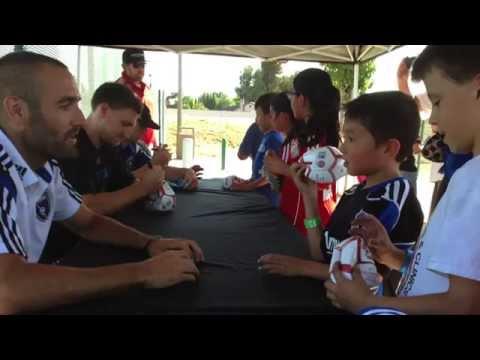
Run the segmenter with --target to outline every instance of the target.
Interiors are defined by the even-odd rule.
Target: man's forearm
[[[101,267],[89,269],[83,269],[49,265],[31,264],[25,262],[16,256],[8,255],[19,259],[10,259],[6,262],[2,260],[2,267],[9,267],[8,276],[1,280],[0,313],[15,313],[40,310],[60,305],[79,302],[94,297],[122,290],[143,283],[144,263],[136,263]]]
[[[95,214],[92,219],[88,227],[80,229],[70,226],[69,228],[78,235],[87,240],[93,243],[112,245],[137,249],[144,249],[150,239],[147,235],[123,224],[116,220],[106,216]]]
[[[87,194],[83,195],[83,200],[86,206],[99,214],[110,215],[115,213],[131,205],[140,199],[141,199],[147,195],[143,187],[138,181],[133,184],[115,192],[107,192],[95,194]]]
[[[185,175],[186,169],[184,168],[179,168],[167,166],[166,168],[165,166],[165,178],[168,180],[173,181],[179,178],[183,178]]]

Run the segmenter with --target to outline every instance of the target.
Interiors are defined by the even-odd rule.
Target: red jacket
[[[305,210],[302,196],[291,177],[286,176],[283,179],[280,198],[280,210],[289,220],[302,235],[307,236],[307,231],[304,225],[305,214]],[[330,184],[318,184],[318,207],[321,220],[324,227],[328,224],[331,214],[334,210],[336,203],[336,183]],[[308,150],[304,147],[300,147],[297,140],[293,139],[290,143],[284,145],[282,149],[282,160],[289,165],[295,163]]]
[[[138,98],[144,103],[145,103],[144,99],[145,95],[146,84],[141,81],[135,81],[128,77],[124,70],[121,77],[117,81],[117,83],[120,83],[128,87],[134,94]],[[157,144],[153,129],[147,128],[143,135],[141,139],[147,146],[157,146]]]

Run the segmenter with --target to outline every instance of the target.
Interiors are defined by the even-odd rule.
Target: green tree
[[[277,62],[262,62],[261,69],[257,70],[254,73],[252,66],[247,66],[242,72],[240,76],[240,82],[239,87],[235,88],[236,93],[239,98],[243,99],[245,104],[256,100],[258,97],[267,92],[274,92],[281,91],[289,85],[285,85],[289,82],[283,77],[278,77],[281,73],[281,64]]]
[[[281,73],[281,63],[273,61],[267,62],[263,61],[261,65],[261,78],[266,92],[274,92],[278,90],[278,77]]]
[[[278,81],[278,85],[277,88],[278,92],[292,91],[291,90],[293,89],[293,79],[295,78],[296,74],[295,75],[287,76],[281,76]]]
[[[229,110],[235,107],[235,102],[231,99],[225,94],[221,92],[214,92],[212,93],[203,93],[199,98],[199,102],[201,102],[207,109],[212,110]]]
[[[340,90],[342,102],[343,104],[351,100],[354,80],[354,68],[352,64],[338,64],[330,63],[325,65],[325,69],[331,76],[333,84]],[[359,76],[358,95],[365,93],[373,84],[373,76],[375,72],[375,64],[373,60],[359,64]]]
[[[235,88],[235,91],[238,97],[242,99],[247,103],[255,100],[254,93],[253,95],[254,89],[255,77],[252,66],[247,66],[242,72],[240,76],[240,83],[239,87]]]

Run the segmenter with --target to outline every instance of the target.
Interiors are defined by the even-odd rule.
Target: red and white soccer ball
[[[336,148],[332,146],[326,146],[324,147],[319,147],[311,149],[304,153],[299,162],[308,165],[304,175],[316,183],[331,183],[335,182],[347,174],[347,170],[344,164],[345,164],[342,153]]]
[[[352,237],[345,240],[336,246],[333,252],[330,264],[330,277],[333,282],[337,283],[333,274],[333,267],[336,262],[340,262],[340,269],[343,275],[351,281],[353,269],[358,264],[362,277],[368,286],[373,290],[377,289],[381,282],[381,277],[378,273],[375,263],[369,250],[362,239],[358,237]]]
[[[176,198],[175,193],[171,187],[168,182],[164,182],[162,189],[155,193],[150,195],[146,202],[145,206],[147,210],[151,211],[155,211],[166,212],[171,211],[175,208],[176,204]]]

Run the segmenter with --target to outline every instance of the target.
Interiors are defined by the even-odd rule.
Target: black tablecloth
[[[219,314],[266,313],[332,313],[337,312],[326,298],[322,282],[313,279],[272,276],[258,271],[256,260],[265,253],[279,253],[308,258],[307,243],[283,217],[277,209],[272,208],[262,195],[255,193],[235,193],[221,190],[221,179],[202,180],[199,191],[193,192],[177,192],[177,208],[169,214],[149,213],[136,206],[118,215],[116,219],[147,233],[189,238],[197,241],[203,249],[207,261],[225,263],[233,267],[200,266],[201,275],[198,283],[186,283],[165,289],[133,289],[107,297],[51,310],[52,313],[67,314]],[[63,265],[83,267],[107,265],[142,260],[146,255],[135,250],[96,246],[82,242],[61,261]]]

